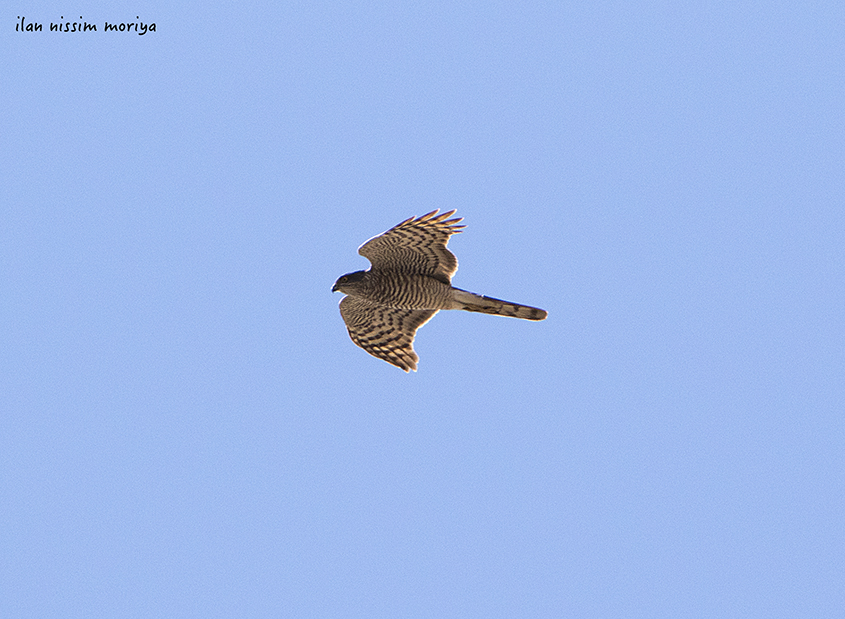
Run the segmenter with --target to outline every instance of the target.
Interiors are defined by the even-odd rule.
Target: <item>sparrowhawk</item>
[[[446,247],[451,235],[461,232],[460,218],[448,219],[456,210],[438,215],[436,210],[417,218],[410,218],[364,243],[357,252],[371,262],[371,269],[346,274],[338,279],[331,290],[346,293],[339,306],[341,314],[354,343],[369,353],[408,372],[417,369],[418,356],[413,349],[415,331],[442,309],[455,309],[514,317],[530,320],[544,320],[548,313],[544,310],[488,297],[451,287],[451,278],[457,270],[457,259]]]

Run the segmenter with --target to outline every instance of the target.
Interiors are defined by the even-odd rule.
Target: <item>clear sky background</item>
[[[0,576],[0,617],[833,617],[845,609],[845,292],[845,5],[841,2],[332,2],[236,2],[224,6],[154,2],[42,2],[5,5],[0,26]],[[455,286],[549,310],[541,323],[444,311],[418,332],[419,373],[407,374],[363,352],[349,340],[330,287],[338,276],[369,265],[355,250],[401,220],[436,209],[457,209],[468,228],[449,243],[461,263]],[[99,26],[96,33],[50,33],[48,23],[77,17]],[[102,32],[105,20],[156,23],[148,34]],[[18,15],[47,25],[41,33],[15,33]]]

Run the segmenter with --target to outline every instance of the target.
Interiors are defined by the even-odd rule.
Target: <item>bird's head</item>
[[[366,275],[366,271],[358,271],[341,276],[336,282],[332,288],[332,292],[340,291],[349,294],[353,293],[358,287],[359,283],[363,281]]]

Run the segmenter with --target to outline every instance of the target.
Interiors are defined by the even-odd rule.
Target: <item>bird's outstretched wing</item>
[[[446,246],[451,235],[460,232],[464,225],[458,225],[462,218],[447,219],[456,211],[452,210],[439,215],[436,210],[416,218],[409,218],[384,233],[369,240],[359,248],[359,254],[367,258],[372,264],[374,270],[391,270],[432,276],[448,284],[459,266],[456,257],[448,250]]]
[[[419,358],[412,347],[416,330],[436,314],[438,310],[407,310],[384,307],[354,296],[346,296],[341,301],[339,307],[350,336],[354,343],[370,354],[398,367],[405,371],[416,370]]]

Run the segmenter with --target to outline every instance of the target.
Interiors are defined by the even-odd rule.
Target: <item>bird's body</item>
[[[451,286],[431,276],[397,271],[375,271],[371,270],[358,272],[363,274],[362,278],[351,287],[355,295],[387,307],[397,309],[451,309]]]
[[[341,300],[340,311],[353,341],[368,352],[406,371],[415,370],[418,357],[413,349],[415,331],[440,310],[456,309],[515,317],[530,320],[544,320],[548,313],[544,310],[487,297],[452,287],[451,278],[457,270],[457,260],[446,247],[450,236],[461,231],[460,218],[447,219],[455,210],[437,216],[437,211],[405,221],[361,246],[359,253],[372,261],[371,269],[347,274],[338,279],[333,288],[348,295]]]

